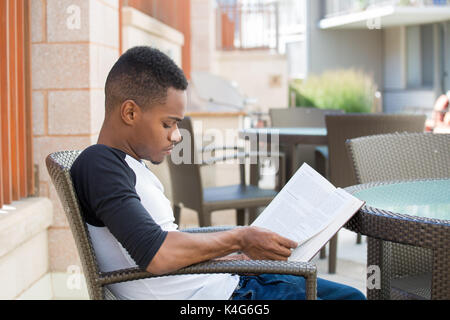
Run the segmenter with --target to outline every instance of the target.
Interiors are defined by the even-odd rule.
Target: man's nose
[[[177,143],[181,141],[182,137],[180,132],[178,128],[177,129],[173,131],[170,138],[172,142]]]

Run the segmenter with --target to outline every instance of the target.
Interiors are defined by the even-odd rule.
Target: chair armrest
[[[213,152],[230,150],[234,150],[243,151],[244,149],[243,147],[233,146],[221,146],[209,145],[201,149],[201,152]]]
[[[306,262],[273,261],[269,260],[213,260],[196,264],[183,268],[172,273],[161,275],[154,275],[138,268],[132,268],[103,273],[100,274],[99,284],[104,285],[148,278],[173,275],[202,274],[224,273],[247,274],[260,274],[264,273],[279,274],[286,274],[304,277],[306,281],[306,297],[311,300],[316,299],[317,281],[317,270],[316,265]]]
[[[212,157],[202,162],[202,165],[209,165],[213,164],[217,162],[230,160],[233,159],[243,159],[251,157],[257,157],[261,155],[264,156],[268,156],[268,155],[267,153],[257,152],[259,151],[255,151],[251,152],[237,152],[233,154],[228,154],[220,156],[214,157]],[[279,152],[277,153],[270,153],[268,154],[272,156],[284,157],[284,153]]]
[[[251,152],[237,152],[233,154],[226,154],[222,156],[214,157],[208,159],[203,161],[200,165],[211,165],[221,161],[225,161],[233,159],[239,159],[239,164],[241,164],[240,172],[241,178],[241,184],[245,184],[245,167],[242,165],[246,164],[244,159],[251,157],[257,157],[261,155],[266,156],[268,154],[255,151]],[[286,182],[286,153],[279,151],[275,153],[269,153],[272,157],[278,156],[279,160],[279,172],[276,190],[281,190]],[[259,177],[258,166],[255,167],[256,164],[251,164],[250,169],[251,180],[250,184],[257,185],[257,181],[259,181]]]
[[[232,150],[239,153],[244,152],[244,148],[243,147],[233,146],[223,146],[209,145],[207,146],[202,148],[198,150],[202,155],[202,159],[204,158],[203,154],[208,152],[211,156],[212,162],[211,160],[205,161],[199,164],[201,166],[210,165],[220,161],[222,161],[235,158],[232,156],[234,155],[227,155],[224,160],[223,157],[217,156],[216,155],[217,152],[221,152],[225,153],[227,151]]]
[[[197,228],[199,227],[193,228],[188,228],[180,230],[181,232],[196,233],[210,233],[215,232],[228,231],[236,228],[240,228],[242,226],[212,226],[210,227],[203,227]]]

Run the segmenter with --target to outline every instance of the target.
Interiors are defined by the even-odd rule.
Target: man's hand
[[[242,237],[241,238],[241,251],[253,260],[287,260],[291,253],[291,249],[295,248],[299,245],[295,242],[266,229],[257,227],[246,227],[241,230]]]

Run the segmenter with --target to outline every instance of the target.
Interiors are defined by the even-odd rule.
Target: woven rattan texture
[[[81,151],[61,151],[50,154],[46,159],[47,168],[65,212],[77,246],[88,288],[90,298],[98,300],[116,298],[111,291],[105,285],[115,283],[153,277],[157,276],[136,268],[128,269],[105,273],[100,272],[89,235],[88,229],[79,206],[69,171],[73,163]],[[304,277],[306,281],[306,299],[316,299],[317,270],[315,264],[299,262],[232,260],[234,261],[209,261],[186,267],[171,274],[229,273],[243,274],[250,273],[254,274],[269,273],[290,274]],[[186,232],[215,232],[229,230],[231,227],[211,227],[209,228],[197,228],[186,230]]]
[[[385,181],[415,179],[450,178],[450,134],[434,134],[412,133],[410,134],[392,134],[371,136],[353,139],[348,142],[349,151],[353,161],[358,183],[365,183],[377,181]]]

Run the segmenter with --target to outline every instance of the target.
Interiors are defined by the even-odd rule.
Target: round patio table
[[[450,179],[434,179],[432,180],[413,180],[370,183],[344,188],[349,192],[366,203],[352,219],[344,226],[348,229],[369,236],[368,255],[367,265],[381,265],[382,260],[382,241],[387,241],[415,246],[430,249],[433,257],[433,263],[430,292],[422,292],[422,296],[428,296],[432,299],[450,299]],[[380,298],[381,290],[371,290],[367,289],[368,299],[375,299]]]
[[[251,148],[259,147],[259,143],[266,143],[276,145],[285,146],[289,151],[286,155],[286,178],[288,179],[294,174],[294,162],[296,149],[295,146],[299,144],[320,145],[327,145],[327,132],[326,128],[318,127],[305,127],[283,128],[272,127],[268,128],[255,128],[243,129],[239,131],[239,138],[251,141]]]
[[[283,128],[272,127],[268,128],[255,128],[243,129],[239,131],[239,137],[244,139],[245,138],[260,137],[265,136],[270,137],[273,135],[278,135],[280,144],[287,145],[306,144],[323,145],[327,145],[327,132],[326,128],[318,127],[305,127]]]

